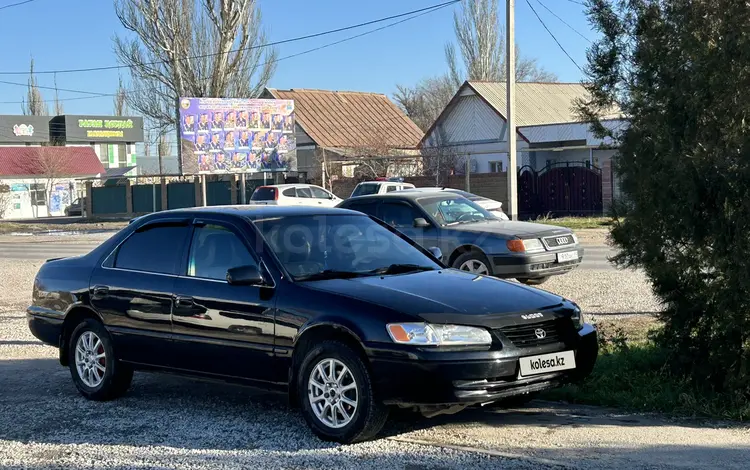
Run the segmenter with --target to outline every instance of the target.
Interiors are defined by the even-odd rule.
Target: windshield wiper
[[[328,269],[323,271],[316,273],[308,275],[296,277],[295,280],[300,281],[309,281],[333,279],[349,279],[368,275],[368,273],[349,271],[345,271]]]
[[[412,272],[423,271],[431,271],[435,269],[435,268],[427,266],[423,266],[414,264],[391,264],[390,266],[375,269],[367,272],[369,273],[379,275],[386,274],[400,274]]]

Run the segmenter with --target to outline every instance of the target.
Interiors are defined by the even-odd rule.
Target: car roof
[[[369,184],[394,184],[399,185],[397,184],[404,185],[409,185],[413,186],[413,184],[412,183],[396,181],[365,181],[358,183],[358,185]]]
[[[395,191],[383,194],[374,194],[359,196],[347,199],[348,200],[384,199],[397,199],[416,200],[431,196],[442,197],[449,197],[454,196],[463,197],[454,193],[449,194],[437,188],[431,191],[426,188],[420,188],[420,190],[415,190],[411,189],[405,190]]]
[[[361,212],[346,209],[322,207],[318,206],[299,206],[255,205],[234,205],[199,207],[185,208],[162,211],[135,219],[132,221],[143,219],[155,220],[161,218],[168,218],[176,216],[198,217],[217,214],[241,217],[247,218],[252,220],[259,219],[282,217],[307,216],[334,215],[353,215],[364,216]]]
[[[258,186],[260,189],[260,187],[267,188],[272,187],[282,189],[291,187],[306,186],[316,186],[311,184],[303,183],[288,183],[286,184],[271,184]]]

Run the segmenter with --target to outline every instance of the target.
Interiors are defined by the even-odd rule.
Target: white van
[[[362,182],[357,185],[353,191],[350,197],[365,196],[365,195],[382,194],[397,191],[416,188],[413,184],[396,181],[370,181],[366,182]]]

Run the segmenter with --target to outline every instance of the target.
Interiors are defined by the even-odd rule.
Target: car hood
[[[305,287],[353,298],[406,314],[412,315],[426,321],[436,322],[459,321],[463,324],[483,324],[483,316],[546,309],[559,305],[564,302],[563,298],[545,291],[524,286],[520,284],[452,269],[447,269],[407,274],[386,276],[374,276],[350,279],[342,279],[306,282]]]
[[[510,237],[515,236],[523,238],[532,236],[537,237],[548,236],[572,233],[571,229],[550,225],[528,222],[497,220],[459,224],[444,227],[447,229],[466,232],[483,233],[490,233]]]

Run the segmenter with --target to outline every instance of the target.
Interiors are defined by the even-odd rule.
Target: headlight
[[[539,239],[526,239],[522,240],[526,253],[532,253],[544,251],[544,247]]]
[[[397,324],[387,324],[387,330],[392,340],[397,343],[402,344],[441,346],[482,345],[487,345],[491,344],[492,340],[490,333],[486,329],[467,326],[453,325],[440,325],[421,323],[399,323]]]
[[[573,321],[574,327],[578,330],[582,329],[583,328],[584,320],[582,312],[580,308],[576,307],[573,314],[572,313],[571,320]]]

